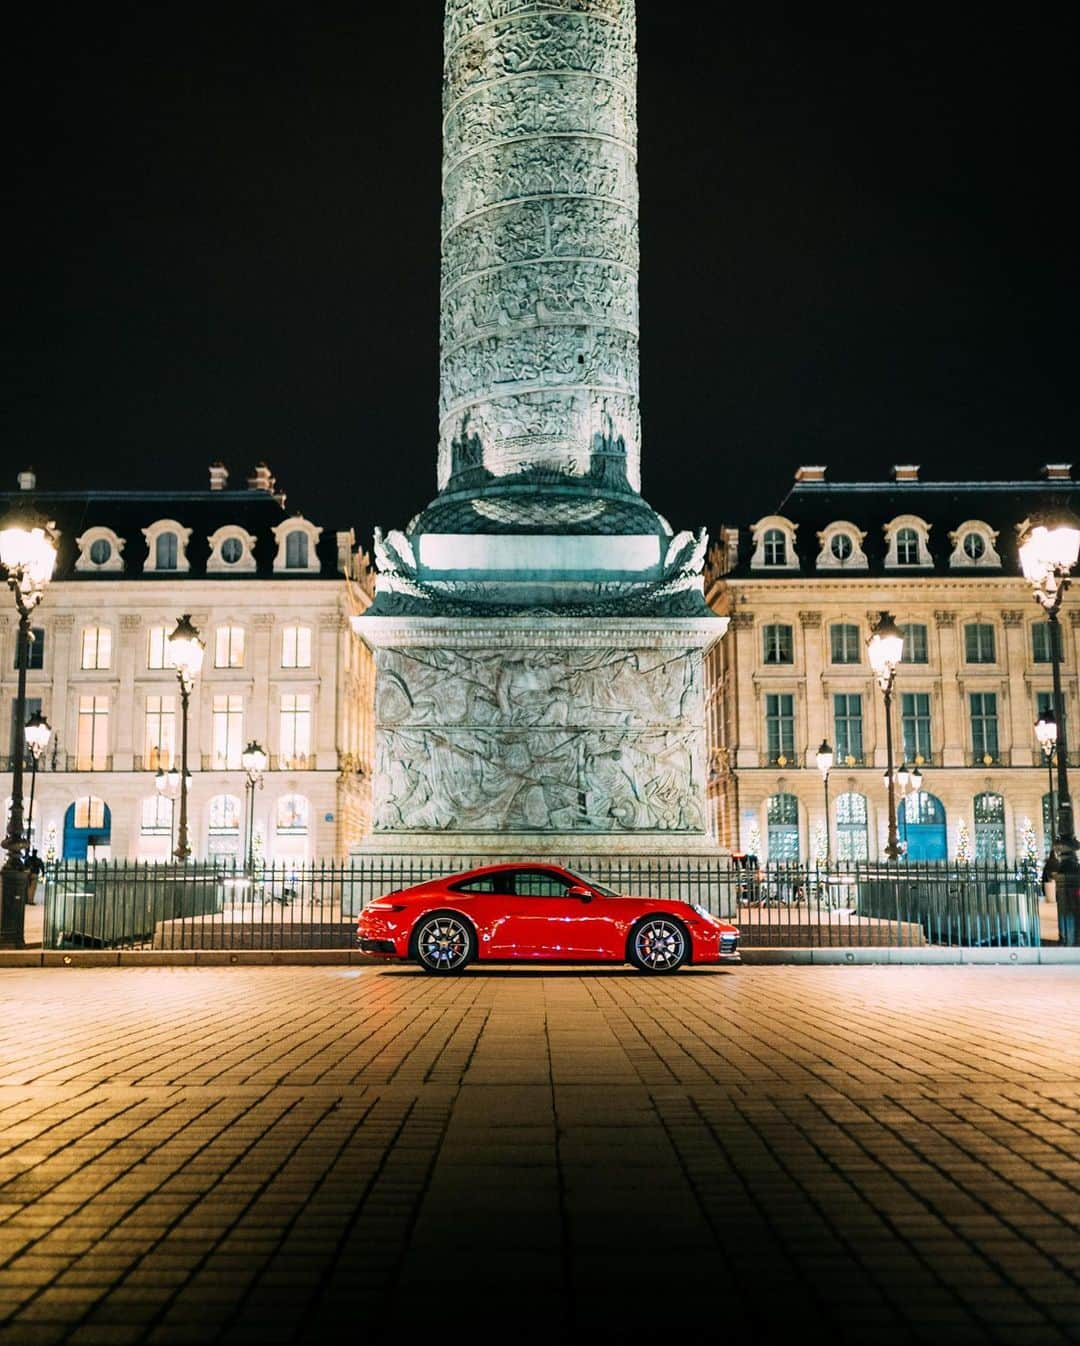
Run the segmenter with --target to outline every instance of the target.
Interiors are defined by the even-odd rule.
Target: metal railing
[[[962,864],[852,862],[829,865],[777,864],[751,870],[723,860],[643,860],[591,855],[559,858],[557,862],[588,880],[620,893],[691,902],[740,926],[742,946],[1013,946],[1040,945],[1040,885],[1035,867],[978,862]],[[369,901],[432,879],[492,862],[492,857],[384,855],[344,862],[255,865],[250,871],[230,860],[182,865],[122,861],[68,861],[50,865],[44,879],[43,943],[46,948],[244,949],[353,948],[356,917]]]

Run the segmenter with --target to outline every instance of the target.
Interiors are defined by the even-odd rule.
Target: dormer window
[[[998,533],[980,520],[969,520],[948,535],[954,547],[949,562],[951,568],[1000,568],[1001,562],[995,546]]]
[[[277,550],[273,565],[275,573],[285,572],[319,574],[320,568],[317,552],[318,541],[323,530],[304,519],[302,515],[296,515],[273,529]]]
[[[122,552],[126,542],[109,528],[99,526],[89,529],[76,539],[76,544],[80,550],[75,565],[76,572],[88,572],[118,573],[123,571]]]
[[[162,519],[142,531],[147,544],[147,557],[144,568],[144,573],[186,573],[190,569],[185,550],[192,531],[173,519]]]
[[[780,529],[771,529],[766,532],[764,539],[764,564],[771,566],[782,566],[787,564],[787,540],[785,535]],[[102,559],[107,559],[107,555]]]
[[[890,568],[932,568],[933,561],[928,548],[930,525],[924,520],[914,515],[902,515],[885,525],[886,548],[885,567]]]
[[[795,546],[796,525],[779,516],[771,516],[760,520],[752,528],[754,548],[751,564],[751,569],[772,569],[799,570],[799,561]]]
[[[848,521],[835,521],[817,535],[821,548],[816,562],[818,570],[868,570],[868,560],[863,550],[864,532]]]
[[[913,566],[919,563],[919,553],[918,536],[915,530],[910,528],[903,528],[898,531],[896,542],[896,561],[897,565]]]
[[[210,554],[207,564],[207,573],[252,573],[257,569],[254,554],[255,537],[237,525],[225,525],[209,536]]]

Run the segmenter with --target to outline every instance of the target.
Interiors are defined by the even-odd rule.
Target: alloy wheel
[[[655,918],[646,922],[634,933],[634,950],[639,966],[650,971],[669,971],[679,967],[685,959],[687,950],[686,936],[681,927],[675,922],[659,918]]]
[[[425,967],[435,971],[452,972],[464,967],[470,956],[472,943],[470,930],[460,921],[450,916],[439,916],[431,919],[424,923],[418,934],[416,944],[417,956]]]

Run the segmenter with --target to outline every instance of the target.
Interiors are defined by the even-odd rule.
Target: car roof
[[[553,862],[523,860],[515,862],[506,862],[494,865],[483,866],[455,873],[445,877],[457,879],[505,872],[524,868],[553,870],[562,873],[571,873],[566,868]]]

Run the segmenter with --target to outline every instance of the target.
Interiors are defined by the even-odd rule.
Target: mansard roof
[[[798,528],[800,566],[796,576],[807,579],[865,578],[872,575],[916,578],[930,576],[1020,576],[1016,528],[1031,512],[1051,506],[1067,506],[1080,515],[1080,482],[1058,477],[1021,481],[939,481],[912,479],[881,482],[833,482],[820,479],[797,480],[773,512]],[[916,516],[929,526],[928,546],[933,566],[916,569],[884,565],[888,546],[885,527],[902,516]],[[818,534],[843,520],[866,534],[863,546],[869,568],[848,571],[817,569]],[[955,547],[948,534],[973,521],[983,523],[996,533],[1001,566],[960,571],[949,563]],[[752,568],[751,520],[741,521],[737,564],[727,570],[727,576],[791,581],[795,576],[791,570]]]
[[[264,578],[308,580],[339,576],[336,530],[324,527],[314,551],[320,564],[317,572],[274,572],[273,563],[279,547],[272,530],[297,513],[284,507],[284,496],[261,488],[213,489],[198,491],[91,490],[81,491],[38,489],[34,488],[0,491],[0,516],[21,506],[32,506],[55,523],[60,535],[55,579],[97,583],[121,580],[145,580],[150,583],[208,578],[220,580]],[[190,570],[146,570],[148,549],[143,530],[166,518],[192,531],[185,550]],[[234,576],[223,570],[207,571],[211,535],[229,524],[254,536],[255,569],[240,571]],[[96,528],[105,528],[125,540],[122,569],[107,572],[74,568],[80,552],[75,539]]]

